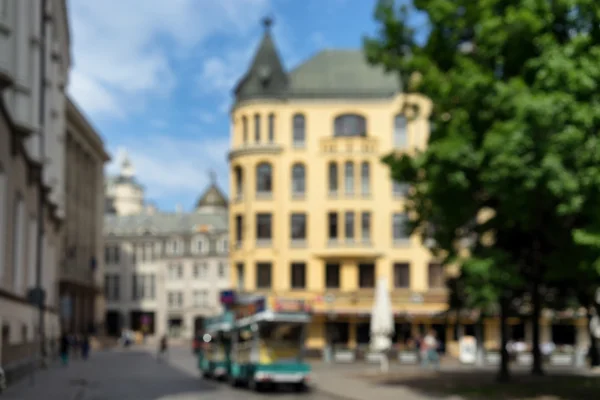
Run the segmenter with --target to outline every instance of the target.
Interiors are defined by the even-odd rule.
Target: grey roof
[[[401,90],[399,79],[395,74],[386,73],[383,68],[370,65],[362,50],[324,50],[314,56],[298,66],[290,72],[290,78],[289,93],[290,97],[314,96],[319,97],[333,97],[392,96]]]
[[[236,102],[252,99],[324,98],[384,98],[393,96],[403,89],[398,75],[386,72],[382,67],[370,65],[367,60],[363,50],[323,50],[299,65],[288,73],[284,70],[274,42],[268,29],[260,44],[250,67],[235,88]],[[271,72],[271,79],[265,84],[260,77],[261,66],[268,66]]]
[[[210,184],[210,186],[199,199],[196,206],[197,208],[206,207],[222,207],[227,208],[228,204],[226,197],[224,194],[216,184],[217,183]]]
[[[135,236],[147,233],[154,235],[187,234],[198,232],[201,226],[209,226],[216,231],[226,231],[228,227],[228,215],[225,209],[223,212],[215,213],[204,213],[200,212],[188,213],[167,213],[159,212],[152,214],[144,214],[120,216],[118,215],[104,215],[104,231],[105,235],[112,234],[120,236]]]

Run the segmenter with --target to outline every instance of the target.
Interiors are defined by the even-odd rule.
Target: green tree
[[[412,184],[409,207],[417,217],[410,226],[413,231],[434,225],[433,236],[447,262],[457,262],[457,241],[466,237],[479,237],[486,232],[493,233],[494,243],[479,259],[487,260],[471,272],[490,277],[489,285],[496,288],[502,315],[512,291],[528,290],[532,305],[534,373],[542,373],[538,323],[543,304],[539,289],[549,274],[557,278],[575,264],[593,265],[599,253],[592,244],[599,242],[600,158],[598,130],[600,126],[600,5],[596,0],[414,0],[412,10],[388,0],[379,3],[375,16],[380,28],[377,37],[364,39],[368,60],[400,75],[405,91],[419,93],[431,99],[434,108],[430,117],[432,129],[427,149],[413,157],[390,155],[384,160],[392,169],[395,179]],[[411,23],[414,10],[427,16],[425,27],[413,27]],[[493,210],[491,218],[478,224],[472,221],[485,210]],[[577,253],[578,246],[585,246],[589,251]],[[416,39],[427,36],[423,44]]]

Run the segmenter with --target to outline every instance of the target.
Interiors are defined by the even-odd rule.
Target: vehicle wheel
[[[211,378],[210,374],[206,371],[203,371],[202,373],[202,377],[205,379],[209,379]]]
[[[239,382],[237,378],[236,380],[236,377],[232,375],[229,375],[228,377],[228,381],[231,386],[235,388],[238,387],[239,387]]]
[[[253,379],[250,379],[248,383],[248,386],[251,391],[260,392],[261,392],[263,388],[261,383],[257,382]]]
[[[294,391],[297,392],[303,392],[307,391],[307,385],[303,382],[299,382],[301,383],[295,383],[294,386]]]

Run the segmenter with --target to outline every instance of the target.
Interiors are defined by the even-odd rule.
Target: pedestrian
[[[431,330],[425,337],[423,340],[424,351],[425,355],[423,365],[426,366],[429,364],[433,365],[437,369],[440,363],[438,351],[439,347],[439,343],[436,337],[438,332]]]
[[[157,358],[159,361],[167,357],[168,347],[167,336],[163,335],[160,340],[159,347],[159,353]]]
[[[61,360],[63,365],[66,366],[68,365],[69,357],[70,339],[69,335],[65,332],[61,335],[60,341],[60,345],[59,348]]]
[[[90,347],[90,340],[88,335],[84,334],[83,336],[82,334],[81,347],[81,353],[83,360],[87,360],[89,355]]]

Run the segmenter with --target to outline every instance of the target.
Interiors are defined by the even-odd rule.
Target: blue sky
[[[221,188],[228,190],[226,154],[229,142],[229,109],[232,87],[246,69],[263,32],[260,20],[265,15],[275,16],[274,36],[286,66],[291,68],[323,48],[357,48],[361,46],[363,35],[377,30],[372,16],[376,0],[106,0],[100,1],[70,0],[73,69],[70,77],[69,92],[100,133],[114,161],[107,167],[107,173],[115,173],[117,165],[126,150],[135,167],[138,178],[146,187],[148,198],[164,210],[173,210],[178,203],[189,210],[209,182],[208,170],[215,169]]]

